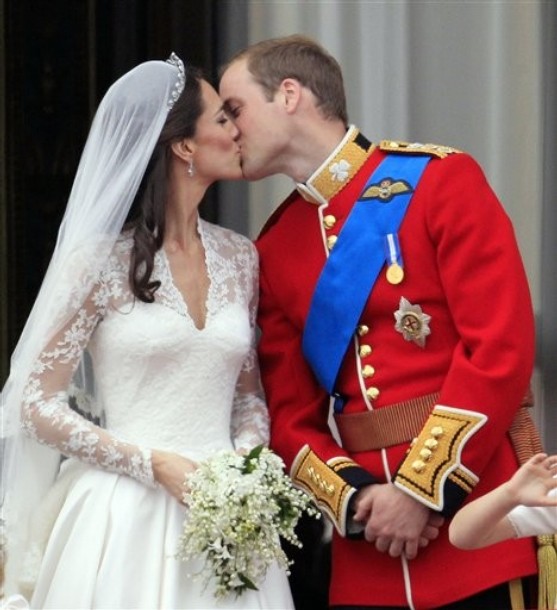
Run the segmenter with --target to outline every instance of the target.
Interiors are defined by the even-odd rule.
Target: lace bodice
[[[22,413],[23,429],[31,436],[63,453],[107,470],[127,474],[147,484],[154,485],[150,456],[152,448],[177,452],[193,460],[199,460],[220,449],[247,448],[268,441],[268,416],[261,392],[254,344],[258,273],[256,251],[249,239],[199,219],[198,226],[204,247],[210,284],[206,305],[206,324],[199,330],[189,315],[185,301],[173,281],[168,261],[163,250],[156,253],[153,277],[161,282],[153,303],[144,303],[133,298],[127,280],[131,242],[129,235],[118,241],[87,299],[77,312],[40,355],[26,389]],[[97,426],[70,408],[69,400],[71,379],[86,350],[90,357],[95,379],[95,415],[103,414],[103,427]]]

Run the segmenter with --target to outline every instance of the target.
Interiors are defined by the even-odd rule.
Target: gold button
[[[367,334],[369,331],[369,327],[366,325],[363,324],[358,326],[357,331],[359,336],[363,336]]]
[[[328,237],[327,238],[327,246],[330,251],[334,246],[338,238],[336,235],[332,235]]]
[[[368,398],[372,400],[376,400],[378,397],[380,393],[379,389],[375,387],[371,387],[366,390],[366,394]]]
[[[418,439],[419,438],[415,437],[411,440],[410,446],[412,447],[417,443]]]
[[[323,223],[325,228],[330,229],[335,225],[337,218],[333,215],[326,215],[323,219]]]
[[[424,446],[429,449],[433,451],[438,448],[438,441],[434,439],[428,439],[424,442]]]
[[[426,462],[430,460],[432,456],[433,455],[431,450],[427,448],[424,448],[420,450],[419,454],[422,459]]]
[[[444,431],[442,427],[440,426],[436,426],[431,429],[431,434],[435,439],[439,438],[443,435]]]
[[[370,365],[365,365],[362,370],[362,375],[365,379],[366,378],[372,377],[375,373],[375,368]]]
[[[372,349],[370,345],[365,344],[361,344],[359,348],[359,354],[361,358],[367,357],[368,356],[372,353]]]
[[[412,469],[417,473],[421,473],[425,470],[426,466],[424,462],[421,460],[417,460],[412,463]]]

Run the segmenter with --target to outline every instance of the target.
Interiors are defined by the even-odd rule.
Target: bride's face
[[[210,183],[222,179],[234,180],[242,177],[240,161],[240,148],[237,141],[239,134],[238,130],[229,118],[223,108],[223,102],[213,87],[202,79],[201,87],[204,110],[197,123],[196,132],[193,141],[195,147],[193,157],[196,175]]]

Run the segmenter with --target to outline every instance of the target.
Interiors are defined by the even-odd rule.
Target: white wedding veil
[[[55,479],[61,461],[58,452],[41,445],[23,435],[21,425],[21,408],[24,392],[30,392],[28,381],[40,354],[50,340],[76,313],[89,293],[121,231],[169,112],[185,87],[185,71],[182,61],[173,53],[168,61],[149,61],[139,65],[124,75],[111,86],[98,107],[78,168],[52,258],[30,315],[11,359],[10,374],[1,394],[2,421],[1,432],[2,468],[1,494],[4,553],[7,557],[6,572],[6,594],[10,582],[20,575],[19,559],[26,540],[29,517]]]

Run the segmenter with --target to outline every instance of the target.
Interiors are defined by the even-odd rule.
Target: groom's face
[[[239,143],[241,148],[242,168],[244,177],[249,180],[256,180],[280,172],[280,158],[286,144],[283,114],[280,103],[275,95],[272,101],[267,99],[261,86],[256,82],[248,69],[246,59],[240,59],[229,66],[222,76],[219,88],[219,92],[227,110],[239,131]]]

